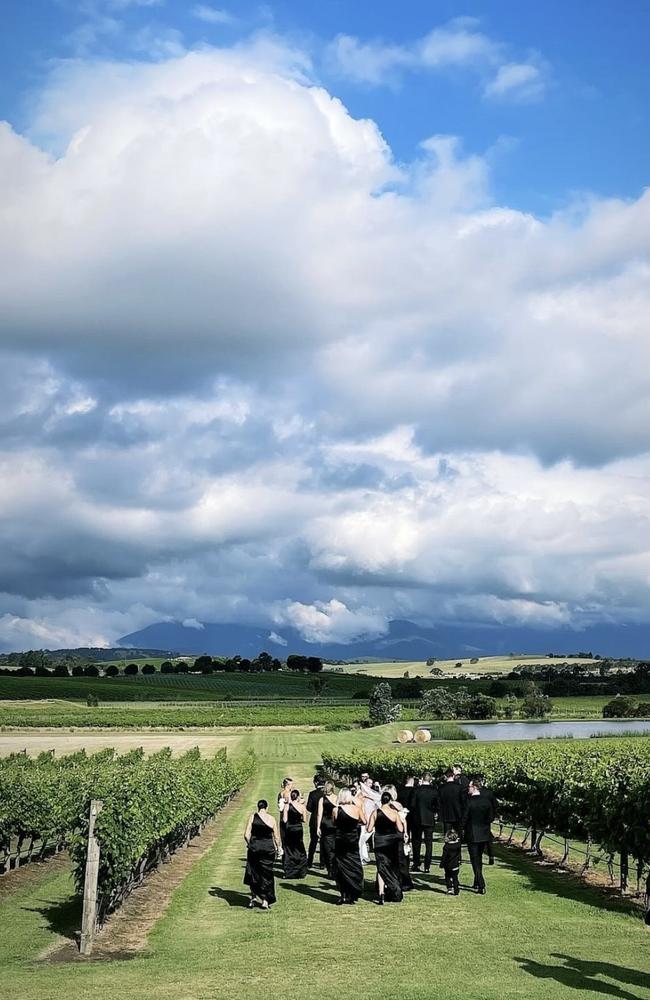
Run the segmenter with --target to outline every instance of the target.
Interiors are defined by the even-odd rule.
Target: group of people
[[[459,873],[462,860],[462,843],[466,844],[474,878],[473,889],[480,894],[487,892],[482,868],[485,854],[490,865],[494,863],[491,827],[497,808],[496,798],[480,775],[469,777],[456,764],[437,777],[427,771],[419,778],[409,777],[399,789],[392,785],[381,786],[365,772],[360,779],[335,791],[334,784],[317,774],[306,801],[290,777],[284,778],[278,798],[279,823],[269,811],[268,800],[260,799],[246,826],[247,859],[244,880],[250,891],[249,909],[258,905],[267,910],[275,901],[275,864],[280,862],[285,879],[303,879],[314,863],[318,846],[320,866],[335,883],[339,892],[338,905],[355,904],[362,894],[364,885],[363,867],[369,863],[371,846],[375,857],[377,903],[402,901],[404,892],[414,888],[412,873],[420,873],[424,844],[423,871],[429,873],[433,858],[433,836],[436,823],[441,823],[444,842],[439,866],[444,872],[447,894],[459,895]],[[309,842],[305,847],[304,828],[309,830]]]

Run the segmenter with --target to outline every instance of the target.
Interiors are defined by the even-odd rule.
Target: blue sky
[[[314,76],[335,92],[354,115],[374,118],[398,158],[412,159],[421,140],[434,133],[459,134],[467,151],[483,155],[492,149],[494,192],[515,207],[545,215],[583,191],[603,196],[637,197],[647,180],[650,155],[650,5],[642,0],[628,0],[619,6],[606,0],[593,0],[588,4],[550,0],[538,4],[499,0],[488,3],[415,0],[402,4],[380,0],[338,0],[272,3],[242,2],[225,6],[168,0],[152,3],[123,0],[34,0],[6,4],[0,48],[3,70],[0,115],[20,128],[27,118],[31,97],[56,60],[85,57],[142,58],[144,51],[133,52],[133,38],[139,31],[176,32],[184,45],[230,45],[256,31],[275,31],[305,47],[314,59]],[[333,71],[322,55],[329,41],[343,33],[361,40],[408,46],[434,29],[460,17],[477,18],[477,29],[503,47],[505,58],[524,62],[532,57],[543,67],[544,92],[537,100],[484,100],[475,73],[454,67],[438,71],[410,70],[381,85],[352,81]],[[212,22],[195,15],[201,7],[217,12]],[[102,20],[120,23],[120,31],[102,30]]]
[[[263,624],[278,635],[289,626],[317,642],[384,634],[390,619],[546,628],[650,622],[650,201],[647,3],[343,3],[230,4],[144,0],[32,0],[3,9],[0,158],[0,648],[102,645],[154,622],[169,619]]]

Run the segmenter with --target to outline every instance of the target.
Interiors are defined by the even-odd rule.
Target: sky
[[[523,5],[512,2],[309,2],[208,4],[147,0],[34,0],[6,5],[0,45],[0,476],[0,649],[110,644],[119,636],[160,620],[259,622],[275,632],[292,625],[312,640],[343,641],[385,633],[389,619],[584,628],[595,622],[650,623],[650,316],[649,66],[650,8],[645,2]]]

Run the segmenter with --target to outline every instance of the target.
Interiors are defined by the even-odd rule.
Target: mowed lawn
[[[242,877],[244,852],[242,833],[247,815],[260,795],[273,801],[280,779],[288,773],[307,789],[321,748],[333,742],[349,745],[354,735],[285,731],[256,731],[249,736],[261,763],[257,774],[226,819],[219,840],[176,891],[170,907],[157,924],[141,957],[127,961],[58,963],[37,961],[38,955],[58,941],[57,931],[70,922],[68,874],[41,874],[33,885],[0,901],[0,930],[3,960],[0,988],[1,1000],[79,1000],[127,997],[132,1000],[207,1000],[211,998],[293,998],[358,995],[375,1000],[428,1000],[433,997],[475,1000],[540,1000],[608,996],[628,1000],[650,1000],[650,937],[641,920],[584,885],[531,864],[516,853],[499,848],[496,867],[487,869],[488,894],[483,898],[464,891],[457,899],[442,894],[439,873],[419,877],[419,886],[400,906],[377,907],[371,900],[374,868],[367,869],[368,899],[353,907],[334,907],[336,894],[328,881],[315,874],[302,883],[278,882],[278,903],[270,913],[247,911]],[[464,866],[461,883],[469,881],[469,865]]]

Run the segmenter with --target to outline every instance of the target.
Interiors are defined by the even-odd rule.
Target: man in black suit
[[[486,797],[491,803],[493,818],[498,814],[498,802],[494,791],[486,785],[483,775],[478,775],[482,782],[481,795]],[[486,852],[488,859],[488,864],[493,866],[495,862],[492,837],[486,844]]]
[[[429,873],[431,864],[433,847],[433,832],[435,824],[438,799],[438,789],[432,784],[433,778],[431,772],[425,772],[418,786],[414,792],[412,800],[412,814],[415,820],[413,827],[413,871],[419,871],[422,839],[424,839],[425,846],[424,871]]]
[[[486,888],[483,873],[482,858],[486,846],[491,840],[491,824],[494,817],[492,805],[488,797],[481,795],[482,783],[480,778],[474,778],[470,783],[467,797],[464,803],[462,822],[463,833],[474,875],[474,887],[479,894],[485,894]]]
[[[444,834],[453,829],[460,834],[463,811],[463,795],[461,787],[454,779],[454,770],[450,767],[445,773],[443,782],[438,789],[438,818],[442,822]]]
[[[467,793],[469,786],[469,779],[466,774],[462,770],[462,765],[458,764],[453,764],[454,779],[461,789],[463,793]]]
[[[306,804],[306,808],[310,815],[309,826],[310,834],[310,838],[308,850],[308,863],[310,867],[313,865],[315,853],[318,841],[318,813],[319,803],[324,794],[324,779],[319,775],[315,775],[313,781],[315,787],[310,792]]]

